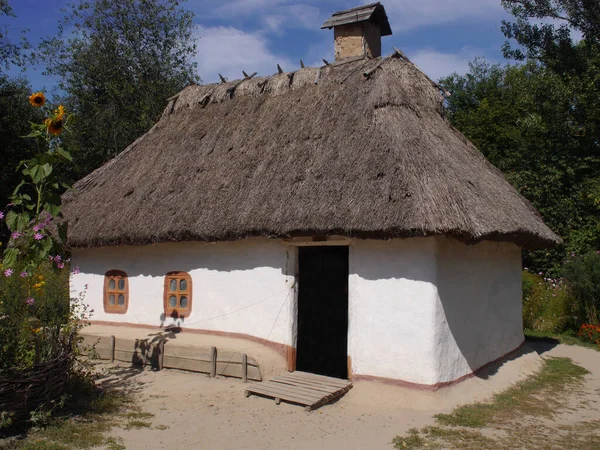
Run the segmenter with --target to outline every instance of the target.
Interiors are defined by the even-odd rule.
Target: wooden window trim
[[[112,270],[105,273],[104,284],[103,301],[105,313],[114,314],[126,314],[128,309],[129,299],[129,287],[128,276],[124,271],[118,270]],[[118,297],[120,294],[124,294],[124,305],[122,306],[118,305]],[[109,300],[109,294],[115,294],[115,305],[110,305]],[[125,282],[124,289],[122,290],[118,288],[119,280],[123,279]],[[110,281],[115,280],[115,289],[110,289]]]
[[[164,293],[163,297],[164,303],[164,309],[165,317],[180,318],[185,318],[189,317],[192,311],[193,303],[193,289],[191,276],[187,272],[175,271],[166,274],[164,278]],[[178,305],[182,296],[186,296],[188,300],[188,308],[174,307],[170,307],[169,300],[171,294],[176,294]],[[177,280],[177,291],[170,291],[170,280],[175,279]],[[185,279],[186,281],[187,288],[184,292],[180,290],[180,282]]]

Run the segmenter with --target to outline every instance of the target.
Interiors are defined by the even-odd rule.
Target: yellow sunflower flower
[[[63,130],[64,122],[63,124],[63,119],[60,117],[52,117],[54,118],[46,119],[45,124],[49,133],[55,136],[56,136],[60,135]]]
[[[63,118],[65,114],[65,109],[63,105],[59,105],[57,109],[55,111],[55,119],[63,119]]]
[[[34,93],[29,97],[29,101],[31,105],[37,107],[41,107],[45,105],[46,99],[43,93],[41,92],[36,92],[38,93]]]

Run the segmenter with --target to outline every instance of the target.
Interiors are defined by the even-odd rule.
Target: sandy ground
[[[239,380],[221,378],[211,379],[204,375],[170,370],[157,372],[124,366],[113,368],[114,374],[107,382],[131,388],[142,409],[153,414],[152,428],[127,431],[119,428],[113,430],[114,435],[122,437],[128,450],[145,449],[389,449],[394,436],[404,433],[411,428],[434,424],[433,415],[439,412],[448,412],[458,405],[488,398],[495,392],[505,389],[510,383],[528,376],[539,367],[540,359],[537,352],[527,347],[520,356],[492,368],[486,373],[453,387],[434,392],[423,392],[371,382],[358,382],[345,397],[314,412],[307,412],[301,407],[283,403],[278,406],[271,400],[254,396],[246,398],[244,392],[246,385]],[[586,393],[587,405],[569,413],[572,421],[600,419],[600,352],[578,347],[532,344],[543,356],[566,356],[593,373],[586,378]]]

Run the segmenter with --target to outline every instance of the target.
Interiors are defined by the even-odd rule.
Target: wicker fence
[[[60,399],[65,389],[73,359],[72,351],[66,350],[53,359],[45,363],[37,365],[27,370],[17,371],[5,376],[0,376],[0,412],[8,412],[11,416],[13,425],[17,426],[30,418],[30,413],[42,405],[48,405],[53,401]]]

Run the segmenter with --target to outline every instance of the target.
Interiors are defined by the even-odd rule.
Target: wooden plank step
[[[284,385],[276,383],[271,383],[267,382],[260,388],[263,390],[275,394],[286,394],[293,395],[297,397],[311,399],[317,401],[323,397],[319,393],[302,391],[292,386]]]
[[[282,383],[275,380],[269,380],[269,385],[281,387],[292,390],[309,394],[314,396],[321,397],[332,394],[332,393],[337,392],[332,390],[326,391],[312,389],[305,386],[297,385],[286,383]]]
[[[260,384],[254,384],[248,387],[246,391],[246,395],[255,394],[275,399],[277,405],[281,400],[293,403],[297,403],[306,407],[307,410],[312,410],[332,401],[346,393],[353,386],[350,381],[301,372],[294,372],[292,373],[286,373]]]
[[[297,377],[303,379],[315,381],[325,385],[327,385],[343,387],[347,386],[350,382],[346,380],[339,379],[312,374],[301,372],[293,372],[292,374]]]
[[[324,385],[314,382],[304,380],[297,378],[281,376],[274,379],[272,381],[283,383],[290,384],[290,383],[295,385],[302,386],[316,390],[327,392],[334,390],[341,389],[341,387]]]
[[[249,392],[255,393],[260,395],[264,395],[271,398],[284,400],[289,402],[298,403],[304,406],[311,406],[317,403],[319,401],[314,399],[287,393],[283,392],[273,392],[268,389],[262,389],[254,388],[249,390]]]
[[[316,391],[326,393],[330,393],[333,388],[316,385],[314,384],[304,383],[300,381],[293,380],[289,380],[284,378],[278,377],[278,378],[270,380],[277,383],[286,384],[290,384],[299,387],[304,387]]]
[[[298,376],[294,373],[289,373],[278,376],[277,378],[292,380],[299,382],[310,384],[317,386],[340,387],[344,387],[351,383],[347,381],[340,383],[333,383],[326,380],[321,380],[317,378],[309,378]]]

